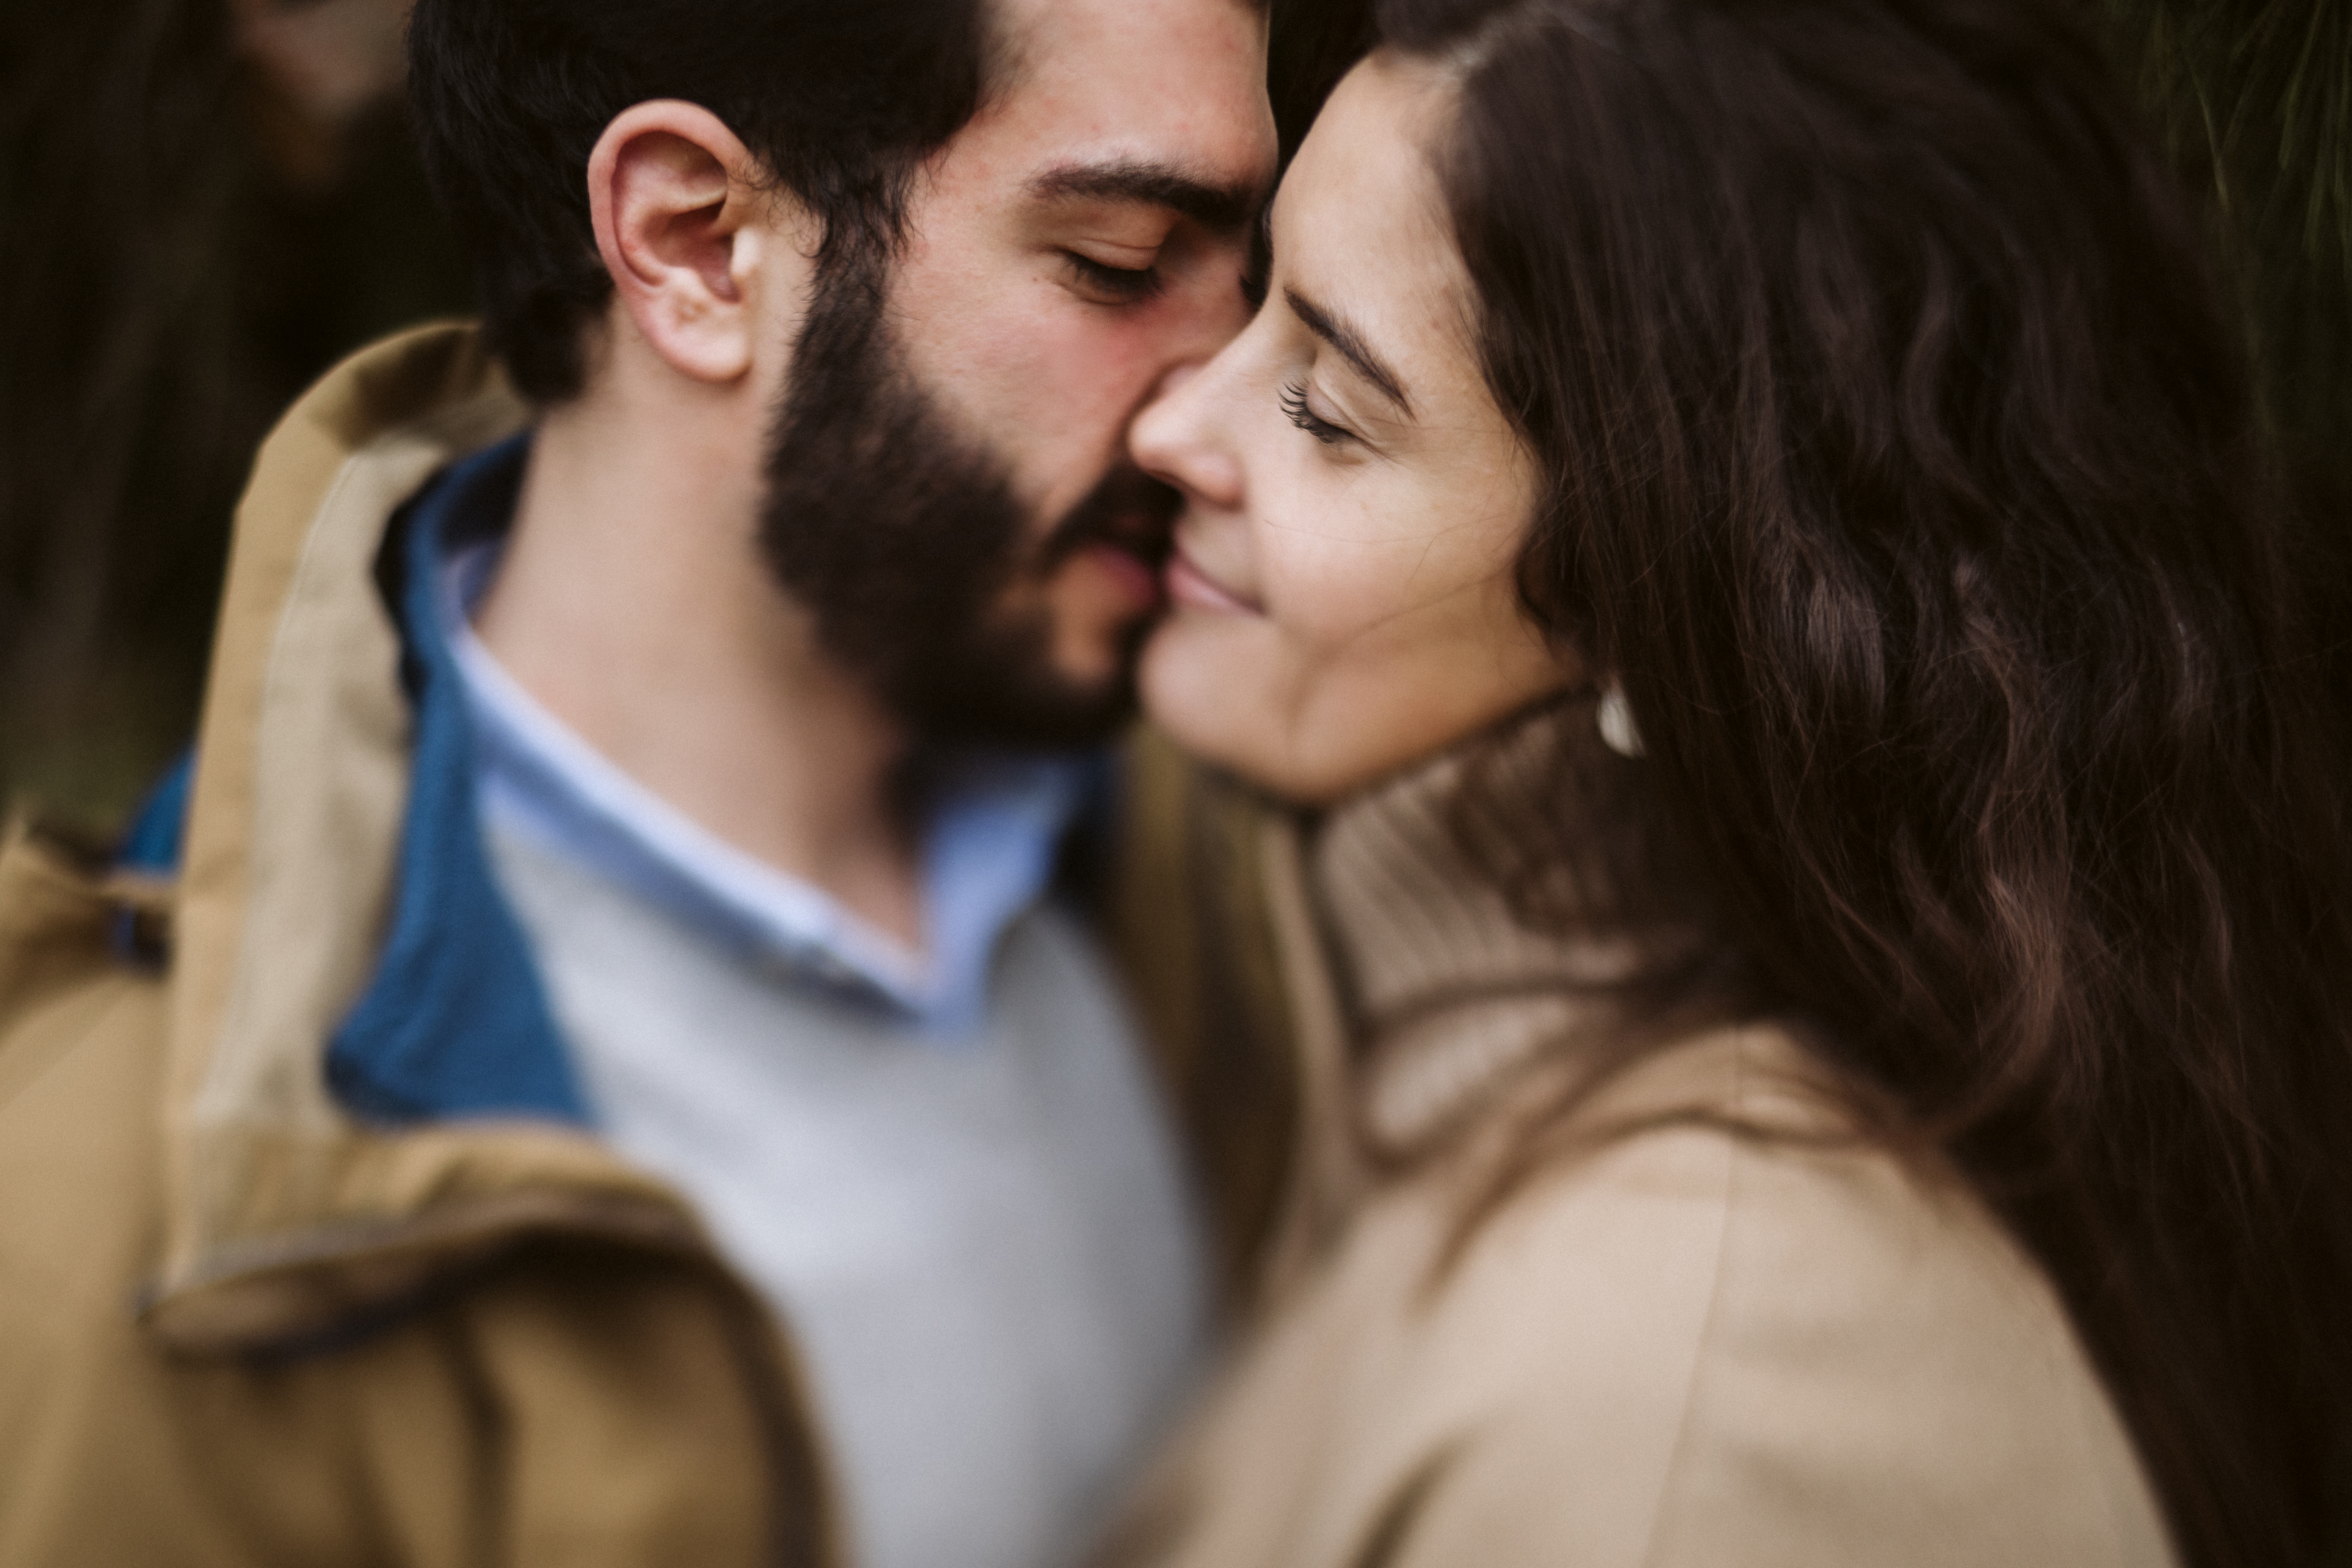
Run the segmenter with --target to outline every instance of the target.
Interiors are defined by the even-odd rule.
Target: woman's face
[[[1475,353],[1475,304],[1424,152],[1451,107],[1449,92],[1430,68],[1380,56],[1353,70],[1332,97],[1288,173],[1271,214],[1272,265],[1266,302],[1249,328],[1205,367],[1178,381],[1139,417],[1132,440],[1138,460],[1188,498],[1168,576],[1171,613],[1145,652],[1141,683],[1152,715],[1189,749],[1297,801],[1326,802],[1443,747],[1576,678],[1572,663],[1549,645],[1519,608],[1512,570],[1538,490],[1537,469],[1486,388]]]

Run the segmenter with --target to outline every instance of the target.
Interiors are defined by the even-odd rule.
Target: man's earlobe
[[[759,205],[756,165],[740,141],[709,110],[677,100],[656,100],[635,105],[609,124],[591,155],[588,176],[593,224],[600,254],[614,281],[618,300],[648,346],[675,370],[696,380],[717,383],[739,379],[751,368],[753,325],[748,317],[744,282],[760,238],[747,225]]]

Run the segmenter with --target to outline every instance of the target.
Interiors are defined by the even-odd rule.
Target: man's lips
[[[1073,559],[1084,562],[1113,584],[1130,604],[1134,614],[1148,614],[1159,608],[1160,602],[1160,582],[1151,564],[1133,550],[1120,543],[1103,542],[1084,546]]]
[[[1206,574],[1180,547],[1171,556],[1164,572],[1169,596],[1178,605],[1212,613],[1230,615],[1262,615],[1262,607]]]
[[[1131,468],[1122,468],[1107,476],[1086,499],[1066,514],[1041,547],[1039,567],[1049,574],[1068,558],[1098,546],[1108,546],[1136,557],[1155,572],[1169,549],[1181,499],[1175,490]]]

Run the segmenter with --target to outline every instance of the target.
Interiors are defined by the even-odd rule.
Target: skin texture
[[[1533,465],[1485,384],[1473,348],[1471,294],[1426,155],[1448,103],[1444,80],[1428,67],[1375,56],[1343,81],[1304,144],[1273,207],[1267,300],[1249,328],[1200,373],[1182,377],[1136,424],[1136,459],[1187,497],[1167,578],[1174,612],[1146,649],[1144,700],[1156,719],[1188,747],[1289,798],[1315,804],[1339,797],[1580,679],[1573,659],[1550,647],[1519,607],[1511,571],[1538,489]],[[1334,345],[1346,338],[1379,367],[1371,374]]]
[[[887,785],[918,738],[819,645],[809,614],[780,589],[759,552],[763,456],[814,278],[815,225],[797,204],[772,190],[739,140],[706,110],[667,100],[633,106],[608,127],[590,161],[589,193],[600,252],[616,284],[583,395],[542,419],[504,567],[478,617],[483,642],[530,692],[621,768],[727,841],[832,893],[862,917],[913,943],[921,940],[916,852]],[[1232,0],[1010,0],[998,14],[1015,66],[993,100],[931,161],[912,192],[910,237],[890,279],[893,324],[915,375],[967,435],[999,455],[1039,537],[1118,461],[1130,419],[1172,369],[1204,360],[1243,324],[1244,232],[1142,195],[1075,195],[1040,184],[1056,170],[1146,166],[1178,174],[1244,211],[1270,180],[1276,140],[1265,93],[1265,22]],[[1006,600],[1050,607],[1055,668],[1075,682],[1114,679],[1120,640],[1156,595],[1134,560],[1088,551],[1010,586]],[[1106,279],[1076,260],[1151,274],[1150,289]]]

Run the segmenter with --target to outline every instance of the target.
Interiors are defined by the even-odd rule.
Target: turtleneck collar
[[[1584,693],[1523,716],[1341,802],[1313,828],[1306,847],[1306,881],[1329,947],[1352,1047],[1359,1129],[1377,1152],[1405,1153],[1451,1128],[1521,1070],[1622,1017],[1626,994],[1682,969],[1712,940],[1691,896],[1654,851],[1657,829],[1644,810],[1643,764],[1607,751],[1596,730],[1593,696]]]

